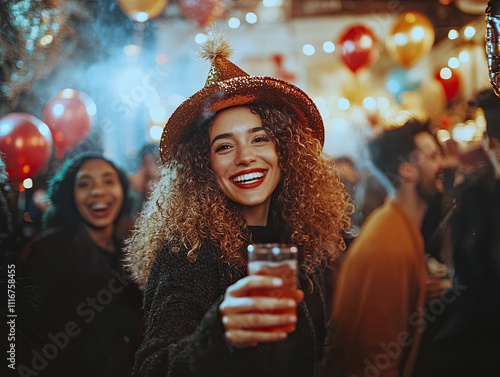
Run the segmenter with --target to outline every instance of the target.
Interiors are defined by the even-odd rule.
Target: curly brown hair
[[[228,263],[240,269],[246,267],[245,248],[251,241],[250,231],[238,206],[227,197],[218,186],[215,175],[210,166],[210,151],[208,130],[216,115],[201,121],[182,136],[180,141],[172,151],[173,158],[164,164],[160,180],[137,220],[131,237],[126,244],[126,259],[136,279],[141,286],[145,285],[157,252],[166,242],[174,253],[186,249],[189,260],[195,260],[202,243],[210,242],[221,250]],[[341,234],[349,228],[352,209],[348,196],[332,164],[324,158],[320,142],[310,135],[310,131],[294,119],[286,109],[279,109],[265,105],[247,105],[249,109],[260,116],[264,128],[274,142],[279,158],[281,177],[271,205],[283,220],[287,242],[297,245],[301,253],[301,265],[307,274],[312,274],[319,266],[335,259],[339,252],[346,248]]]

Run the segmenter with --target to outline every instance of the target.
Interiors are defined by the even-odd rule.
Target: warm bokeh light
[[[463,51],[459,54],[459,58],[460,62],[464,63],[468,62],[470,57],[469,58],[469,53],[467,51]]]
[[[154,125],[150,128],[149,133],[152,140],[159,141],[161,138],[161,134],[162,136],[163,129],[161,126],[157,125]]]
[[[377,104],[376,100],[372,97],[365,97],[363,100],[363,107],[368,110],[372,110],[376,108]]]
[[[444,129],[439,129],[441,130],[438,130],[436,135],[439,141],[443,143],[446,141],[451,139],[451,135],[450,135],[449,131],[448,131]]]
[[[474,135],[476,131],[476,128],[474,123],[462,124],[464,123],[458,123],[452,131],[453,139],[459,142],[469,142],[473,140],[474,139]]]
[[[396,33],[394,36],[394,41],[396,45],[401,46],[405,45],[408,43],[408,39],[406,35],[403,33]]]
[[[459,67],[460,66],[460,62],[458,58],[454,57],[451,57],[448,62],[448,66],[453,69],[455,69]]]
[[[240,25],[240,21],[239,19],[235,17],[231,17],[228,21],[228,26],[231,28],[235,29],[239,27]]]
[[[253,24],[257,22],[257,16],[256,14],[252,12],[248,12],[245,18],[248,23]]]
[[[414,13],[408,12],[405,16],[405,21],[408,23],[415,23],[416,21],[416,17]]]
[[[86,105],[86,109],[89,116],[95,116],[97,112],[97,108],[96,104],[92,101]]]
[[[31,178],[25,178],[23,182],[23,186],[25,189],[29,189],[33,187],[33,182]]]
[[[195,42],[199,44],[201,44],[207,41],[207,37],[206,35],[202,33],[197,33],[195,37]]]
[[[424,38],[425,33],[423,28],[419,26],[412,28],[411,34],[412,38],[416,40],[420,40]]]
[[[51,35],[44,35],[40,40],[40,44],[43,46],[45,46],[49,44],[53,41],[53,36]]]
[[[360,45],[363,49],[368,49],[372,47],[373,43],[373,39],[368,35],[363,35],[360,39],[359,41]]]
[[[344,98],[340,98],[337,103],[338,108],[341,110],[348,110],[350,107],[350,103],[348,99]]]
[[[335,44],[331,41],[325,41],[323,45],[323,50],[327,53],[331,53],[335,51]]]
[[[476,33],[476,29],[472,26],[469,26],[465,28],[464,32],[464,36],[468,38],[472,38],[475,34]]]
[[[282,0],[263,0],[263,5],[266,7],[276,7],[281,5],[282,4]]]
[[[450,79],[452,77],[452,73],[450,69],[451,68],[445,67],[440,70],[440,77],[445,80]]]
[[[141,49],[139,46],[132,44],[124,47],[123,51],[125,55],[130,56],[136,56],[140,54],[141,50]]]
[[[166,54],[162,53],[157,55],[155,60],[158,65],[165,65],[168,61],[168,56]]]
[[[138,12],[137,14],[136,12],[135,19],[139,22],[145,22],[149,19],[149,15],[145,12]]]
[[[457,30],[453,29],[451,29],[448,34],[448,38],[451,40],[457,39],[459,36],[459,34]]]
[[[65,89],[60,93],[60,97],[62,98],[69,99],[74,97],[75,95],[75,91],[72,89]],[[63,109],[64,111],[64,106]]]
[[[57,117],[61,116],[64,112],[65,107],[64,106],[63,104],[59,103],[55,105],[54,104],[53,110],[53,114]],[[64,97],[62,98],[66,98],[68,97]]]
[[[315,52],[315,47],[310,44],[305,44],[303,47],[303,53],[308,56],[310,56],[314,54]]]

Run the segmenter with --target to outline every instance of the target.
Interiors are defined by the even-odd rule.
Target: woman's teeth
[[[95,211],[98,210],[103,210],[108,208],[108,205],[104,204],[95,204],[90,207],[90,209]]]
[[[255,173],[244,174],[236,177],[232,180],[236,183],[252,183],[264,177],[264,172],[253,172]]]

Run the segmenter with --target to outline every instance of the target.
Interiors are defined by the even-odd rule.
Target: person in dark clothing
[[[350,206],[343,186],[333,168],[322,153],[324,129],[318,110],[306,94],[291,84],[270,77],[250,76],[228,60],[228,43],[210,38],[204,46],[204,55],[211,57],[212,65],[206,86],[179,106],[165,126],[160,151],[164,164],[161,178],[137,223],[126,250],[127,258],[139,283],[146,286],[144,304],[146,328],[143,342],[136,356],[133,376],[296,376],[305,377],[318,375],[325,333],[326,308],[323,294],[322,273],[344,247],[341,233],[348,229]],[[293,299],[250,296],[253,288],[273,288],[283,280],[264,276],[247,276],[247,244],[277,242],[295,244],[299,250],[299,286]],[[267,331],[269,326],[286,326],[296,324],[295,332]],[[296,308],[296,316],[280,315],[278,309]]]
[[[16,368],[21,375],[29,375],[34,371],[40,376],[130,376],[134,353],[139,343],[142,314],[141,307],[142,295],[137,285],[130,280],[122,262],[121,241],[115,232],[116,224],[126,210],[129,185],[126,175],[109,160],[97,153],[85,153],[67,161],[49,184],[48,195],[53,204],[44,217],[45,229],[41,237],[33,243],[27,260],[19,266],[19,275],[36,287],[39,294],[36,312],[23,314],[26,319],[33,319],[33,326],[25,325],[24,329],[29,329],[32,348]]]
[[[137,205],[137,212],[139,212],[158,179],[159,177],[159,152],[158,143],[151,142],[144,145],[140,150],[138,154],[138,160],[140,161],[140,165],[136,173],[129,176],[129,178],[132,187],[139,197]]]
[[[490,89],[489,94],[483,92],[478,95],[478,105],[484,109],[487,126],[483,141],[483,147],[491,162],[478,177],[463,184],[452,221],[451,237],[452,245],[452,257],[455,275],[452,289],[441,299],[447,306],[437,308],[431,319],[440,321],[440,329],[429,344],[420,350],[419,359],[413,377],[426,377],[495,376],[500,374],[500,363],[498,357],[500,353],[500,235],[500,153],[500,101]]]

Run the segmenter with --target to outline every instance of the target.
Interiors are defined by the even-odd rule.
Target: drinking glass
[[[283,285],[278,287],[253,289],[250,293],[251,296],[260,296],[276,298],[286,298],[295,299],[295,293],[297,289],[297,280],[298,248],[292,245],[272,243],[265,244],[252,244],[247,247],[248,253],[248,275],[259,275],[276,277],[282,279]],[[296,309],[282,309],[266,308],[266,313],[296,315]],[[272,332],[279,331],[291,332],[295,330],[295,324],[278,327],[270,327],[265,330]]]

